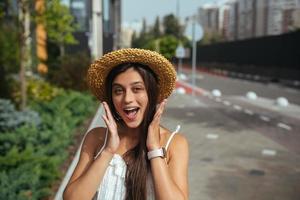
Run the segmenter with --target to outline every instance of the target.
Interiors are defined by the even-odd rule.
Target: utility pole
[[[31,64],[30,51],[31,38],[30,37],[30,19],[29,4],[29,0],[19,0],[18,3],[18,7],[19,13],[18,11],[19,16],[18,16],[20,27],[20,32],[19,30],[20,38],[20,71],[19,76],[20,74],[21,90],[21,110],[24,110],[26,106],[27,102],[27,98],[26,73],[26,69],[28,69]]]

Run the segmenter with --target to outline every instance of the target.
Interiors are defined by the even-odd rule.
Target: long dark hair
[[[126,187],[126,193],[125,200],[135,200],[146,199],[147,187],[147,179],[148,173],[150,169],[150,165],[146,155],[147,150],[146,143],[148,128],[152,120],[156,110],[156,106],[158,98],[158,83],[157,78],[153,71],[148,67],[139,63],[126,63],[118,66],[113,69],[109,74],[106,80],[106,93],[109,106],[115,119],[118,123],[123,124],[122,120],[120,120],[112,101],[112,84],[116,76],[130,68],[132,68],[140,74],[144,82],[147,93],[148,99],[148,105],[145,112],[144,118],[141,125],[139,143],[132,149],[126,152],[123,156],[127,163],[127,168],[125,181]]]

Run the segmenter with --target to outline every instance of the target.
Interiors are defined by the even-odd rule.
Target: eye
[[[134,87],[133,90],[135,93],[138,92],[143,91],[145,89],[142,87]]]
[[[117,95],[122,94],[123,90],[120,88],[115,88],[113,91],[115,95]]]

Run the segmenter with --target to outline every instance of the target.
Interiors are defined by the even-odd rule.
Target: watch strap
[[[166,154],[166,151],[164,147],[161,148],[157,149],[155,149],[153,150],[148,152],[147,155],[148,159],[150,160],[154,158],[159,157],[165,158]]]

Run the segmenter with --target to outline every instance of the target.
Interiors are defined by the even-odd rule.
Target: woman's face
[[[140,125],[144,118],[145,111],[147,107],[148,103],[148,97],[144,82],[142,78],[139,73],[132,68],[129,68],[124,72],[117,75],[112,84],[112,97],[113,103],[117,112],[122,119],[129,128],[136,128]]]

